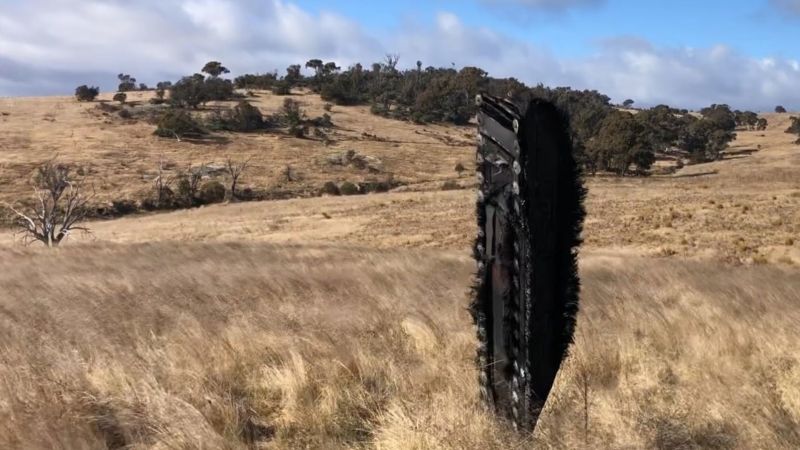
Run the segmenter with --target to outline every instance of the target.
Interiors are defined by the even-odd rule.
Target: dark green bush
[[[306,124],[306,115],[304,110],[300,106],[299,102],[290,98],[286,98],[284,101],[281,116],[281,118],[284,123],[289,129],[289,134],[299,138],[304,137],[308,131],[308,127]]]
[[[224,185],[218,181],[213,180],[207,182],[202,185],[198,194],[198,199],[202,204],[218,203],[224,201],[226,196],[226,189]]]
[[[323,186],[320,193],[330,195],[337,196],[341,194],[339,187],[333,182],[331,181],[327,181]]]
[[[284,81],[274,83],[271,87],[271,90],[274,95],[278,95],[282,96],[291,94],[291,85]]]
[[[199,136],[206,134],[198,122],[186,111],[175,109],[169,109],[162,114],[159,120],[154,134],[160,137],[172,138],[176,138]]]
[[[77,87],[75,91],[75,96],[78,101],[87,101],[91,102],[98,96],[100,91],[98,87],[90,87],[86,85],[82,85]]]
[[[196,108],[202,103],[203,104],[211,99],[208,91],[205,86],[205,77],[201,74],[196,74],[184,77],[171,87],[170,103],[176,106]]]
[[[311,124],[316,127],[323,128],[329,128],[333,126],[331,117],[328,113],[324,113],[322,116],[315,118],[311,120]]]
[[[133,213],[137,211],[137,207],[136,203],[132,200],[126,199],[116,200],[112,201],[111,213],[114,215],[124,215]]]
[[[339,189],[341,195],[356,195],[360,193],[358,185],[348,181],[342,183]]]
[[[243,132],[254,131],[264,128],[265,124],[263,116],[259,109],[246,101],[240,101],[228,114],[228,125],[231,131],[239,131]]]

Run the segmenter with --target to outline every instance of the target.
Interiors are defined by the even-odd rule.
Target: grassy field
[[[517,433],[488,415],[477,400],[474,332],[466,309],[473,268],[468,249],[474,234],[474,190],[440,191],[441,181],[456,178],[455,163],[472,164],[471,129],[420,126],[376,118],[362,108],[334,107],[333,122],[343,128],[333,149],[317,142],[272,135],[229,135],[229,143],[210,146],[151,137],[152,125],[98,121],[83,106],[65,98],[0,100],[0,168],[0,200],[26,193],[31,169],[56,151],[67,161],[93,166],[89,173],[103,195],[134,193],[148,186],[142,176],[162,152],[178,164],[247,153],[256,162],[246,181],[255,186],[272,186],[283,163],[302,167],[308,189],[329,179],[358,179],[366,174],[319,163],[326,153],[350,147],[383,160],[388,170],[415,186],[405,192],[221,205],[90,223],[93,236],[75,236],[57,250],[21,246],[8,230],[0,233],[0,448],[249,448],[508,449],[521,448],[800,449],[800,223],[800,150],[784,132],[789,115],[771,115],[767,132],[740,132],[731,156],[720,162],[687,167],[669,177],[590,179],[584,250],[580,259],[583,293],[576,340],[534,436]],[[257,104],[266,111],[279,105],[278,99],[261,93]],[[312,110],[322,107],[318,98],[297,95]],[[380,141],[362,136],[362,132],[386,137]]]

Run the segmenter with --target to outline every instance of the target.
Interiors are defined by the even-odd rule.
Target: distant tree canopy
[[[786,113],[787,111],[783,106],[779,105],[777,106],[776,106],[774,111],[777,113]]]
[[[196,73],[191,76],[186,76],[171,86],[171,92],[170,101],[175,106],[195,108],[210,101],[216,101],[229,100],[234,98],[234,84],[229,80],[210,74],[207,78],[201,73]],[[221,66],[213,66],[210,70],[214,73],[226,73],[227,69]],[[209,68],[208,63],[205,69]]]
[[[230,73],[230,70],[224,66],[218,61],[210,61],[202,68],[201,72],[206,73],[215,78],[221,76],[219,75]]]
[[[587,142],[585,151],[586,155],[587,167],[594,173],[597,169],[612,171],[620,175],[625,175],[632,163],[641,171],[648,170],[655,160],[655,157],[649,142],[646,126],[633,115],[627,112],[615,111],[610,112],[602,121],[598,132]]]
[[[479,93],[521,99],[537,97],[552,101],[569,115],[576,156],[589,171],[609,171],[622,175],[634,173],[643,174],[652,166],[657,154],[672,153],[687,155],[691,161],[700,162],[718,159],[735,134],[737,127],[753,130],[764,130],[767,125],[767,120],[750,111],[732,111],[728,105],[714,104],[702,109],[699,116],[667,105],[638,109],[636,114],[616,110],[609,97],[594,90],[577,90],[567,87],[528,86],[513,78],[494,78],[478,67],[450,68],[425,67],[419,60],[412,69],[398,70],[399,57],[387,54],[384,60],[365,67],[357,62],[343,71],[336,63],[314,58],[305,62],[304,67],[313,73],[304,77],[301,64],[290,65],[282,77],[276,72],[261,74],[242,74],[232,82],[219,76],[230,71],[218,61],[207,62],[200,73],[184,77],[172,86],[158,85],[157,95],[165,89],[171,89],[170,103],[177,107],[195,108],[212,100],[229,100],[237,98],[234,89],[270,89],[275,95],[289,95],[292,88],[305,87],[319,94],[323,100],[338,105],[369,105],[372,113],[386,117],[423,123],[448,123],[468,125],[476,113],[475,96]],[[229,119],[238,128],[255,130],[265,125],[259,122],[256,108],[240,103]],[[288,123],[299,112],[288,101],[285,107]],[[621,105],[629,108],[635,103],[628,98]]]
[[[700,112],[704,119],[713,123],[714,127],[720,129],[728,131],[734,131],[737,125],[737,115],[732,111],[728,105],[722,104],[718,105],[713,103],[710,107],[702,108]]]
[[[255,89],[266,90],[271,89],[278,79],[277,71],[272,73],[260,74],[247,74],[239,76],[234,79],[234,86],[238,89]]]
[[[98,96],[100,91],[98,87],[90,87],[86,85],[82,85],[77,87],[75,91],[75,96],[78,101],[92,101]]]
[[[168,81],[161,81],[163,82],[158,82],[156,86],[156,97],[159,101],[163,101],[167,90],[172,88],[172,82]]]
[[[198,73],[191,76],[185,76],[175,83],[171,88],[170,102],[175,106],[196,108],[201,104],[206,102],[210,99],[204,85],[205,79],[203,75]]]
[[[135,78],[128,74],[120,73],[117,77],[120,82],[117,91],[122,92],[135,91],[137,88],[136,82],[136,78]]]

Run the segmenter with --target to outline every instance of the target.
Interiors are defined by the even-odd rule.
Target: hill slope
[[[382,159],[387,171],[414,185],[412,192],[231,204],[90,223],[94,236],[76,236],[56,251],[21,247],[6,230],[0,236],[0,447],[21,448],[204,448],[544,448],[797,448],[800,444],[800,330],[800,241],[800,148],[783,132],[789,115],[771,115],[767,132],[741,132],[727,160],[685,168],[671,177],[591,179],[581,270],[584,292],[575,345],[534,436],[520,435],[493,421],[478,405],[473,360],[475,341],[466,307],[473,266],[468,249],[474,234],[474,192],[470,189],[440,191],[441,181],[457,178],[452,166],[472,161],[471,128],[418,126],[376,118],[362,108],[333,108],[339,142],[332,149],[319,142],[269,135],[228,135],[229,142],[210,145],[155,139],[150,125],[93,120],[88,107],[66,99],[0,99],[0,154],[1,200],[25,194],[30,170],[57,150],[64,160],[88,165],[102,196],[144,190],[160,152],[175,163],[220,161],[225,154],[253,156],[256,162],[246,181],[257,186],[278,186],[280,165],[293,164],[306,174],[298,191],[326,181],[370,176],[353,168],[330,167],[323,161],[327,152],[350,148]],[[277,108],[280,100],[263,93],[257,100],[263,109]],[[311,111],[322,110],[319,98],[298,95]]]

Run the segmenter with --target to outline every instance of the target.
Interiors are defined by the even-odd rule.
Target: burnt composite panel
[[[479,94],[477,172],[479,187],[477,206],[478,234],[474,248],[478,271],[471,311],[477,327],[479,341],[478,358],[482,396],[502,416],[510,420],[519,428],[533,429],[572,338],[578,306],[577,251],[584,214],[583,201],[585,192],[573,153],[567,117],[550,103],[539,99],[516,102]]]

